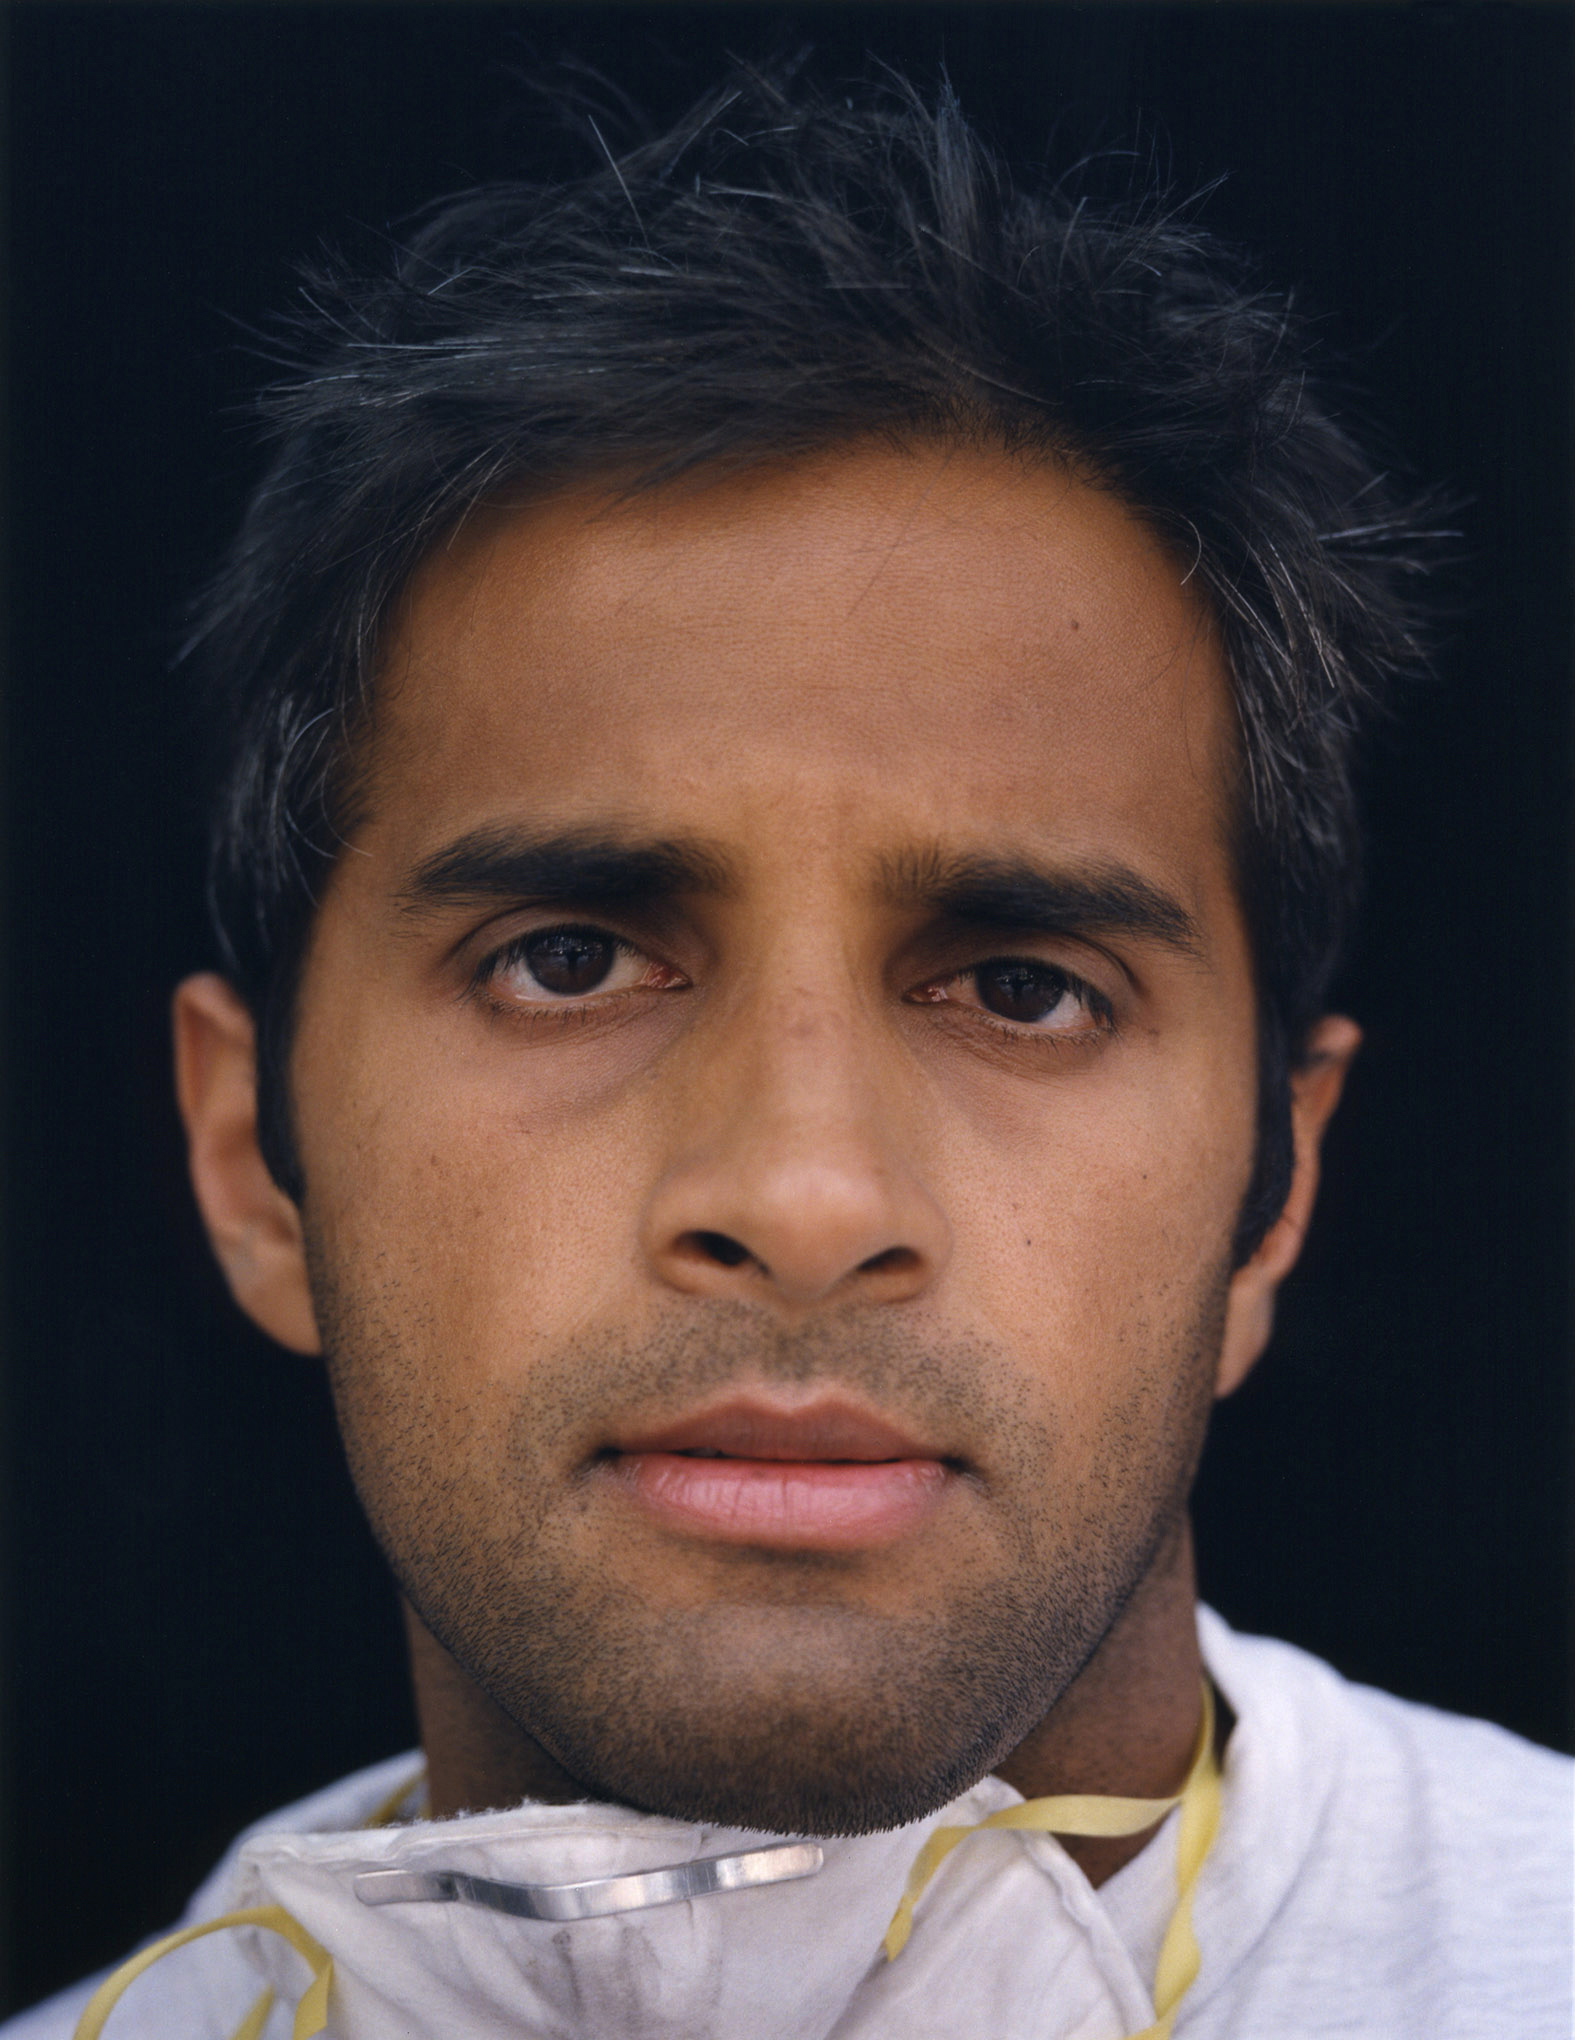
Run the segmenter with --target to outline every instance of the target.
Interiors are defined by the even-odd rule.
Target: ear
[[[1280,1285],[1299,1257],[1318,1187],[1322,1139],[1361,1041],[1360,1029],[1349,1018],[1333,1015],[1324,1017],[1310,1033],[1304,1057],[1291,1076],[1294,1165],[1290,1191],[1280,1215],[1251,1258],[1232,1276],[1221,1355],[1216,1380],[1216,1395],[1223,1397],[1239,1387],[1267,1344],[1273,1328],[1276,1297]]]
[[[212,1245],[238,1305],[270,1336],[298,1352],[315,1355],[322,1347],[311,1301],[300,1216],[295,1204],[272,1179],[257,1141],[256,1037],[251,1012],[226,980],[213,973],[184,980],[175,994],[173,1009],[176,1089],[186,1133],[193,1186]]]

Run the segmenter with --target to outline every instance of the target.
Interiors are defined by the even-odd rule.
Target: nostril
[[[905,1247],[894,1247],[873,1255],[859,1264],[859,1273],[907,1273],[918,1265],[918,1256],[914,1251]]]
[[[754,1258],[744,1245],[727,1235],[710,1231],[692,1231],[684,1235],[682,1244],[698,1255],[725,1267],[734,1268]]]

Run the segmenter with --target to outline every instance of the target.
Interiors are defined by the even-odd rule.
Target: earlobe
[[[186,1133],[193,1188],[213,1247],[237,1303],[268,1335],[298,1352],[316,1354],[322,1348],[311,1300],[299,1211],[271,1177],[257,1142],[256,1032],[250,1011],[225,978],[206,972],[183,981],[175,995],[173,1010],[176,1089]]]
[[[1361,1030],[1348,1017],[1328,1015],[1310,1033],[1303,1058],[1291,1075],[1295,1157],[1291,1188],[1280,1215],[1251,1258],[1232,1278],[1215,1391],[1222,1398],[1239,1387],[1264,1349],[1272,1332],[1278,1288],[1298,1260],[1318,1189],[1322,1138],[1340,1097],[1349,1068],[1361,1042]]]

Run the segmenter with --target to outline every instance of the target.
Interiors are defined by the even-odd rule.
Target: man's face
[[[357,1485],[407,1595],[462,1667],[575,1776],[595,1792],[675,1815],[781,1829],[843,1830],[919,1817],[999,1761],[1065,1690],[1176,1533],[1211,1397],[1256,1116],[1252,969],[1226,847],[1232,728],[1223,663],[1207,619],[1162,548],[1105,493],[992,453],[863,451],[614,502],[593,491],[477,521],[420,573],[387,650],[368,753],[365,810],[323,899],[305,969],[292,1077],[313,1298]]]

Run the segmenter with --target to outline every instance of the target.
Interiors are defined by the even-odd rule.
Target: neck
[[[420,1732],[426,1760],[429,1816],[438,1819],[516,1805],[527,1799],[550,1804],[570,1804],[597,1796],[580,1785],[466,1673],[405,1601],[404,1613]]]
[[[1049,1712],[995,1771],[1028,1799],[1076,1793],[1162,1799],[1181,1790],[1194,1754],[1202,1718],[1202,1664],[1196,1636],[1196,1581],[1190,1525],[1184,1516],[1093,1656]],[[1139,1853],[1155,1831],[1151,1829],[1129,1838],[1060,1837],[1068,1852],[1096,1887]]]
[[[1201,1666],[1195,1630],[1195,1582],[1190,1530],[1183,1520],[1084,1669],[1051,1709],[995,1771],[1027,1799],[1068,1793],[1163,1798],[1181,1789],[1201,1724]],[[405,1613],[419,1721],[427,1760],[430,1813],[435,1819],[534,1801],[566,1805],[592,1796],[486,1694],[436,1639],[407,1603]],[[1061,1838],[1095,1886],[1139,1853],[1153,1830],[1130,1838]]]

